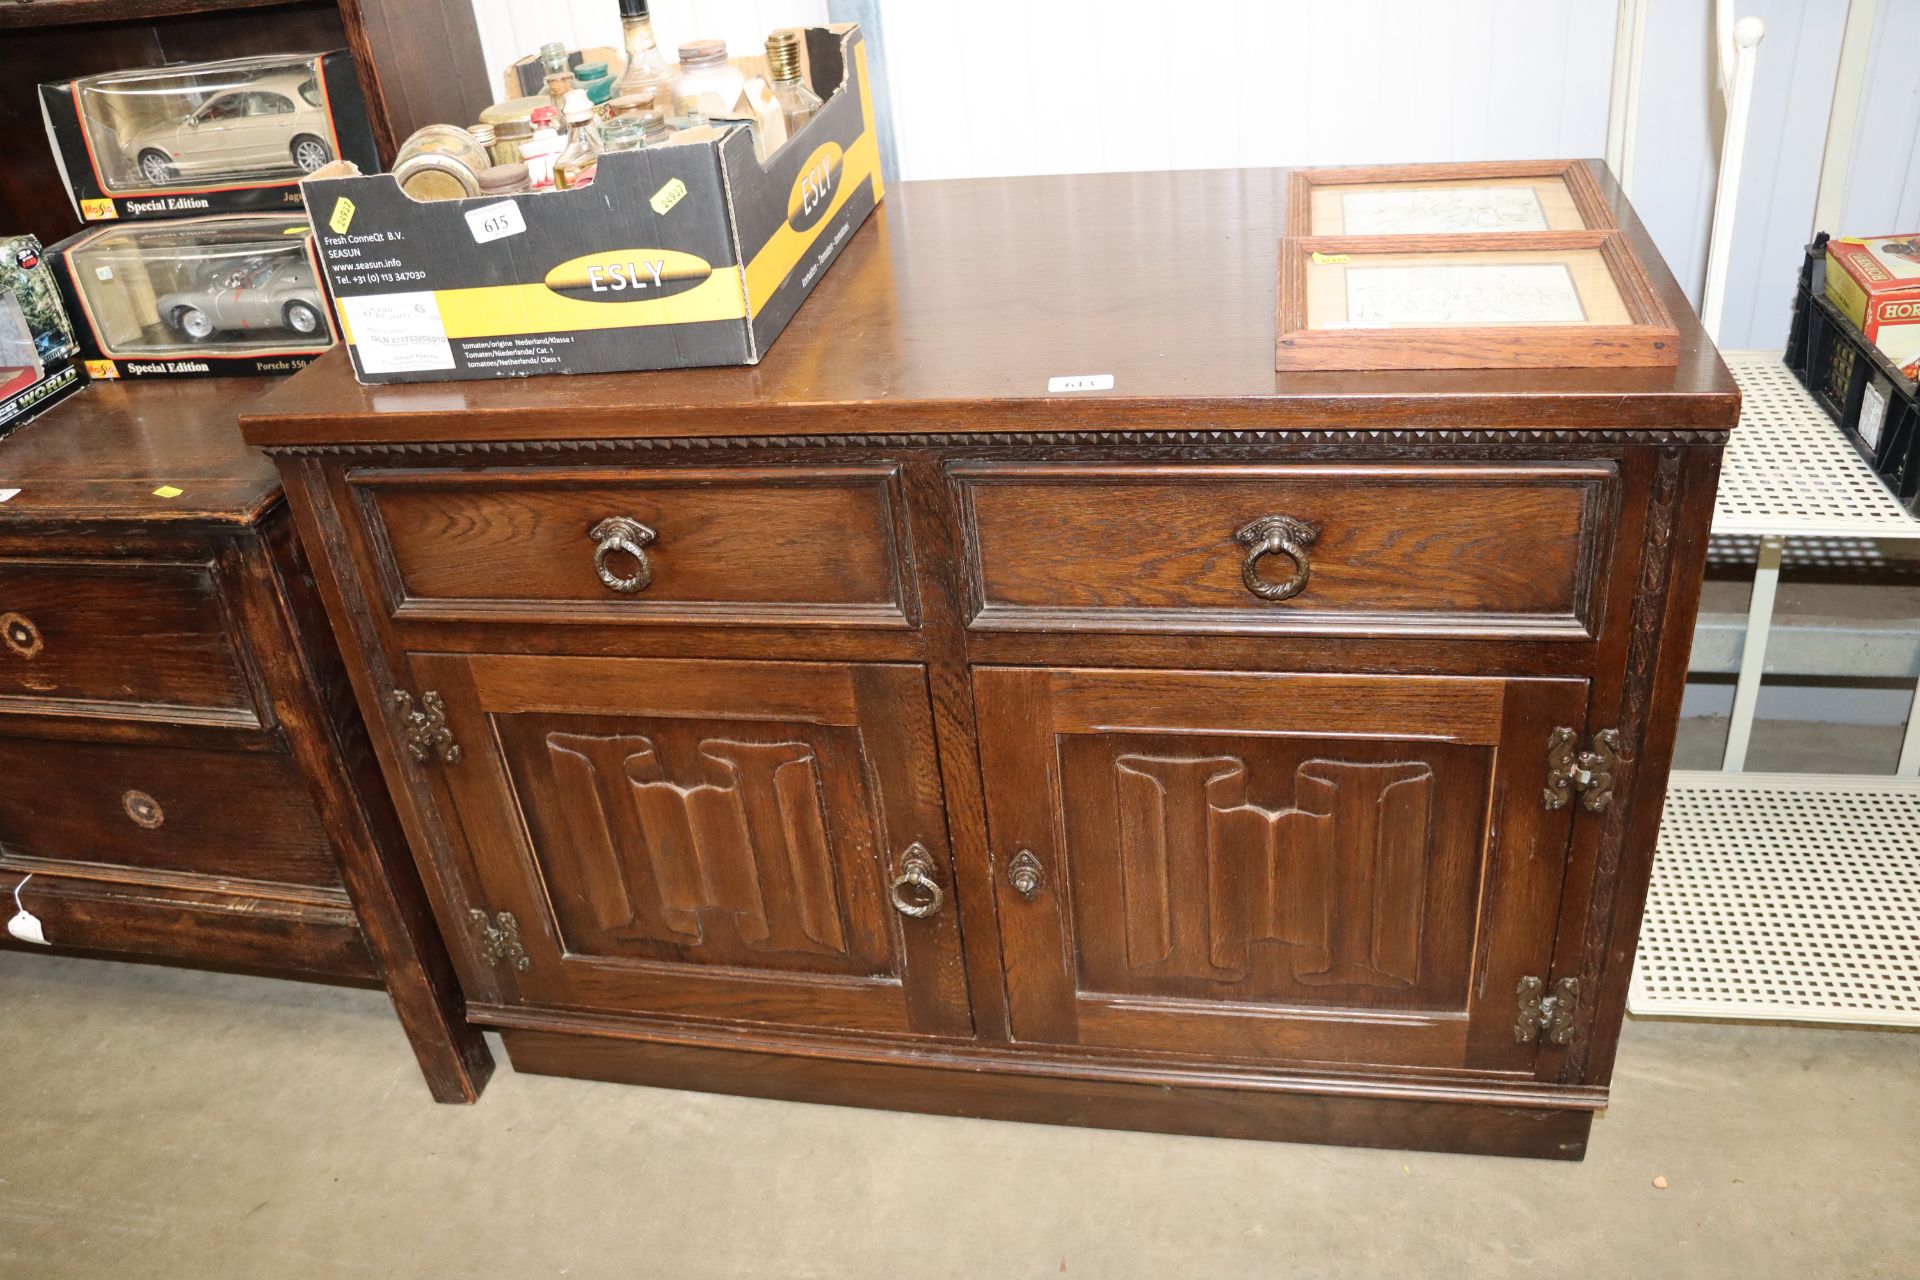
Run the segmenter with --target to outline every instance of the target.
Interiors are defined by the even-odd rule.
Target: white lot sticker
[[[449,369],[456,367],[434,293],[421,291],[341,299],[360,366],[370,374]]]
[[[19,487],[12,488],[0,488],[0,504],[10,500],[22,491]]]
[[[1111,374],[1058,376],[1048,379],[1048,393],[1062,393],[1112,390],[1115,385],[1115,377]]]
[[[45,937],[42,922],[30,912],[23,908],[9,919],[7,926],[8,933],[18,940],[39,945],[51,945]]]
[[[1888,404],[1888,395],[1877,383],[1869,382],[1865,388],[1858,424],[1858,433],[1870,448],[1878,449]]]
[[[476,243],[485,244],[524,232],[526,227],[517,202],[509,200],[467,211],[464,215]]]

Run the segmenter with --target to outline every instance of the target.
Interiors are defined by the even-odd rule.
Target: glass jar
[[[745,88],[745,75],[728,61],[727,48],[723,40],[701,40],[679,45],[680,64],[673,91],[675,105],[682,116],[732,116],[735,112]]]
[[[418,130],[406,139],[396,157],[392,173],[402,190],[416,200],[450,199],[479,194],[478,173],[492,165],[493,161],[485,148],[466,130],[447,124],[431,124]]]
[[[515,119],[502,121],[494,126],[495,140],[489,151],[495,164],[509,164],[521,161],[524,144],[534,135],[534,126],[528,117]]]
[[[495,165],[480,172],[477,176],[480,193],[484,195],[508,195],[529,191],[529,174],[526,164],[515,162]]]
[[[565,71],[569,68],[570,54],[565,44],[560,42],[549,42],[541,46],[539,55],[545,74],[550,75]]]
[[[612,117],[601,125],[601,146],[603,151],[609,153],[633,151],[643,149],[648,142],[646,125],[639,113]]]
[[[628,115],[636,115],[655,107],[655,94],[650,88],[641,92],[616,96],[608,101],[608,117],[612,118]]]

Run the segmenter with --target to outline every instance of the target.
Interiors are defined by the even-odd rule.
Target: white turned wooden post
[[[1732,0],[1716,0],[1715,46],[1720,88],[1726,107],[1726,128],[1722,146],[1701,308],[1702,323],[1715,343],[1720,341],[1728,268],[1751,101],[1757,47],[1764,35],[1764,23],[1754,16],[1733,21]]]

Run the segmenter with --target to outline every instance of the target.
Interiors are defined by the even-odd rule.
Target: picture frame
[[[1620,232],[1596,231],[1397,236],[1288,237],[1281,248],[1276,366],[1280,370],[1387,370],[1651,366],[1677,363],[1679,335]]]
[[[1678,333],[1620,227],[1590,161],[1553,160],[1299,169],[1287,175],[1287,223],[1278,270],[1276,370],[1387,370],[1652,366],[1678,363]]]
[[[1292,170],[1288,177],[1287,223],[1290,236],[1534,233],[1548,231],[1617,231],[1616,219],[1587,165],[1582,161],[1556,160],[1314,168]],[[1499,202],[1499,196],[1522,198]]]

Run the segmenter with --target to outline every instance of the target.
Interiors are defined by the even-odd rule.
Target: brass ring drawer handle
[[[893,907],[903,915],[916,918],[930,917],[940,910],[944,902],[944,892],[932,876],[934,866],[928,851],[922,843],[915,842],[907,848],[901,861],[901,874],[891,882],[890,895]],[[910,887],[918,891],[917,897],[903,892]]]
[[[1307,585],[1311,570],[1308,548],[1319,536],[1319,526],[1284,515],[1268,515],[1248,523],[1236,532],[1235,539],[1249,550],[1242,567],[1243,583],[1250,592],[1264,600],[1281,601],[1297,596]],[[1270,555],[1284,555],[1293,562],[1293,570],[1283,582],[1272,582],[1260,577],[1259,560]]]
[[[655,532],[640,522],[629,517],[617,516],[604,519],[593,526],[588,536],[597,542],[594,558],[594,567],[601,581],[612,590],[625,594],[637,593],[649,585],[652,578],[652,570],[644,549],[656,540]],[[607,565],[607,558],[615,552],[624,553],[637,561],[637,570],[629,576],[616,573]]]

